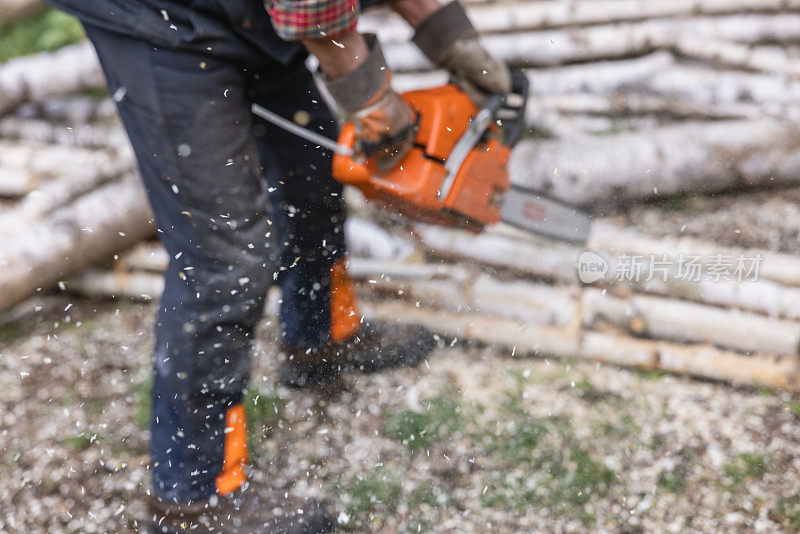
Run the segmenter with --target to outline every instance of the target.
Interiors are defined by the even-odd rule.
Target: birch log
[[[691,58],[706,61],[718,66],[785,75],[795,79],[800,77],[800,57],[792,57],[784,48],[774,47],[751,47],[737,43],[699,37],[683,36],[675,42],[675,49],[679,54]]]
[[[118,270],[114,271],[90,270],[69,281],[64,285],[68,291],[85,297],[96,298],[130,299],[140,301],[149,301],[159,297],[163,292],[165,283],[163,274],[158,274],[150,272],[130,272]]]
[[[115,252],[125,248],[152,234],[151,215],[141,186],[137,178],[131,176],[124,180],[104,186],[82,197],[45,220],[13,235],[4,237],[0,243],[0,310],[5,310],[42,288],[48,288]]]
[[[90,168],[83,173],[71,176],[62,176],[58,179],[50,180],[31,192],[10,209],[0,212],[0,235],[16,233],[36,222],[56,210],[64,207],[74,200],[105,184],[118,178],[123,172],[132,170],[132,165],[123,164],[118,167]]]
[[[43,53],[14,59],[0,65],[0,115],[26,102],[40,102],[49,97],[73,93],[106,86],[94,49],[88,42],[62,48],[54,52]]]
[[[519,237],[520,233],[510,232],[504,233],[502,227],[490,230],[478,236],[457,230],[421,225],[415,225],[415,233],[427,251],[443,257],[471,260],[483,265],[515,271],[532,277],[572,284],[577,284],[577,262],[580,250],[562,244]],[[638,279],[613,280],[612,284],[616,288],[683,299],[701,303],[752,311],[775,318],[800,319],[800,288],[777,283],[766,279],[736,281],[730,280],[693,280],[674,276],[670,271],[668,278],[642,276]],[[648,266],[644,265],[643,272],[647,274]]]
[[[706,266],[712,263],[720,264],[720,261],[729,258],[734,261],[737,257],[758,259],[756,277],[792,286],[800,286],[800,259],[796,256],[755,249],[739,249],[726,247],[692,238],[678,237],[651,238],[636,231],[619,227],[603,221],[597,221],[594,226],[587,244],[588,248],[602,250],[613,256],[623,253],[631,255],[653,256],[657,258],[667,258],[674,263],[681,256],[693,256],[698,258],[697,263]]]
[[[519,321],[490,318],[472,314],[458,314],[422,309],[410,304],[398,303],[370,303],[361,307],[368,319],[404,323],[423,324],[436,331],[452,337],[474,339],[515,349],[515,353],[560,357],[566,355],[589,360],[643,369],[657,369],[740,384],[785,388],[793,391],[797,389],[797,357],[778,358],[766,355],[747,356],[705,345],[685,345],[667,342],[636,339],[612,333],[588,332],[582,335],[564,328],[529,325]]]
[[[509,1],[495,2],[468,6],[467,11],[476,28],[483,33],[502,32],[512,32],[605,24],[620,22],[630,22],[671,17],[694,17],[712,15],[718,16],[745,13],[779,13],[800,8],[800,2],[792,0],[651,0],[644,2],[640,0],[579,0],[540,2]],[[387,10],[365,12],[359,20],[359,30],[378,33],[385,44],[411,39],[413,31],[397,14]]]
[[[697,36],[753,44],[765,42],[800,40],[800,14],[787,13],[780,15],[736,15],[720,17],[699,17],[686,20],[674,19],[661,19],[629,24],[614,24],[557,30],[483,35],[482,42],[494,56],[510,64],[543,67],[643,55],[658,49],[669,49],[682,35]],[[399,42],[385,46],[385,55],[390,66],[397,71],[413,71],[430,69],[430,63],[411,42]]]
[[[8,116],[0,120],[0,138],[11,139],[85,148],[102,149],[106,148],[121,149],[130,152],[128,139],[123,129],[118,125],[103,125],[82,123],[70,125],[57,125],[48,121]]]
[[[541,356],[573,357],[643,369],[655,369],[746,385],[759,385],[797,390],[797,357],[777,357],[760,354],[749,356],[723,350],[704,344],[686,345],[661,341],[644,340],[607,332],[578,332],[573,329],[538,325],[506,319],[500,319],[467,313],[450,313],[421,308],[411,304],[370,301],[362,304],[361,308],[367,318],[393,322],[424,324],[438,333],[460,338],[466,338],[505,345],[519,354],[534,353]],[[110,273],[88,273],[68,285],[71,290],[91,296],[113,296],[149,300],[163,291],[163,278],[159,275],[144,273],[125,275]]]
[[[514,150],[509,167],[512,182],[578,205],[613,204],[639,199],[690,192],[722,191],[737,187],[792,185],[800,183],[800,128],[795,123],[765,119],[750,121],[729,121],[713,123],[690,123],[647,131],[592,138],[521,142]]]
[[[518,320],[526,324],[577,328],[581,325],[587,329],[602,329],[607,325],[619,331],[649,338],[681,342],[706,343],[744,353],[769,353],[784,356],[799,356],[800,338],[800,322],[768,318],[758,314],[709,306],[675,299],[639,295],[619,294],[594,288],[558,287],[524,281],[503,282],[486,276],[478,276],[430,280],[420,274],[411,280],[391,275],[391,267],[374,265],[371,272],[354,274],[354,278],[363,280],[367,275],[369,282],[360,286],[362,291],[387,295],[395,299],[419,303],[423,307],[455,312]]]

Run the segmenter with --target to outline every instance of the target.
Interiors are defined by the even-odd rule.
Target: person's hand
[[[455,1],[442,7],[430,15],[417,26],[413,40],[424,54],[436,65],[447,70],[453,79],[454,83],[471,98],[476,105],[482,106],[490,94],[507,94],[511,88],[511,78],[508,66],[491,56],[479,41],[478,34],[470,22],[463,7]]]
[[[411,147],[416,137],[417,113],[390,87],[391,71],[387,66],[379,42],[374,34],[357,35],[348,37],[356,48],[360,42],[364,44],[364,51],[354,67],[342,74],[335,59],[323,54],[317,54],[320,59],[320,65],[326,75],[323,80],[329,93],[355,124],[357,137],[356,150],[363,155],[374,159],[379,170],[388,171],[395,167]],[[331,73],[340,74],[333,79]]]
[[[410,107],[389,85],[387,76],[386,84],[372,100],[375,100],[352,114],[356,129],[357,144],[355,148],[359,152],[369,157],[374,155],[376,164],[379,170],[386,171],[393,169],[400,161],[411,147],[415,139],[417,131],[417,125],[416,114]]]

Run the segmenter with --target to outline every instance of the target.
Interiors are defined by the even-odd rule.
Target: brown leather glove
[[[507,94],[511,88],[511,78],[508,66],[493,57],[489,53],[479,42],[478,34],[469,20],[465,11],[458,1],[453,1],[433,13],[417,27],[413,41],[434,64],[449,71],[455,84],[470,97],[476,105],[483,106],[490,94]]]
[[[391,72],[387,65],[377,38],[374,34],[365,34],[364,37],[369,49],[369,55],[352,71],[343,77],[333,80],[323,78],[327,89],[337,103],[354,123],[356,128],[357,142],[356,150],[368,157],[374,157],[379,170],[388,171],[395,167],[414,143],[417,130],[417,113],[390,87]]]

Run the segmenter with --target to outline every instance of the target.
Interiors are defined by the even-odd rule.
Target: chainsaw
[[[337,141],[308,130],[256,104],[251,107],[255,115],[334,152],[332,171],[334,178],[343,183],[358,187],[368,199],[387,209],[416,220],[479,232],[488,225],[503,222],[536,234],[570,243],[583,244],[588,237],[591,221],[588,215],[579,209],[535,191],[511,185],[507,168],[512,148],[520,138],[524,129],[529,80],[521,71],[513,71],[512,90],[508,95],[492,95],[484,107],[477,109],[468,96],[452,84],[403,93],[402,97],[418,113],[419,121],[414,145],[397,165],[388,171],[380,170],[374,161],[357,153],[355,126],[350,121],[344,125]]]

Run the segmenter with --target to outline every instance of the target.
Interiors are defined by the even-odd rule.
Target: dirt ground
[[[395,370],[372,376],[347,374],[339,391],[325,397],[276,386],[275,327],[266,323],[259,331],[247,404],[251,422],[252,476],[301,496],[324,497],[334,505],[342,531],[421,532],[784,532],[800,530],[800,403],[784,392],[733,388],[723,384],[560,359],[547,360],[492,347],[442,340],[432,359],[415,369]],[[0,532],[135,532],[144,514],[144,499],[149,480],[146,429],[154,304],[92,302],[56,295],[28,301],[23,318],[0,325]],[[797,253],[800,214],[791,192],[715,198],[679,199],[627,210],[618,218],[655,234],[694,235],[729,243]]]

